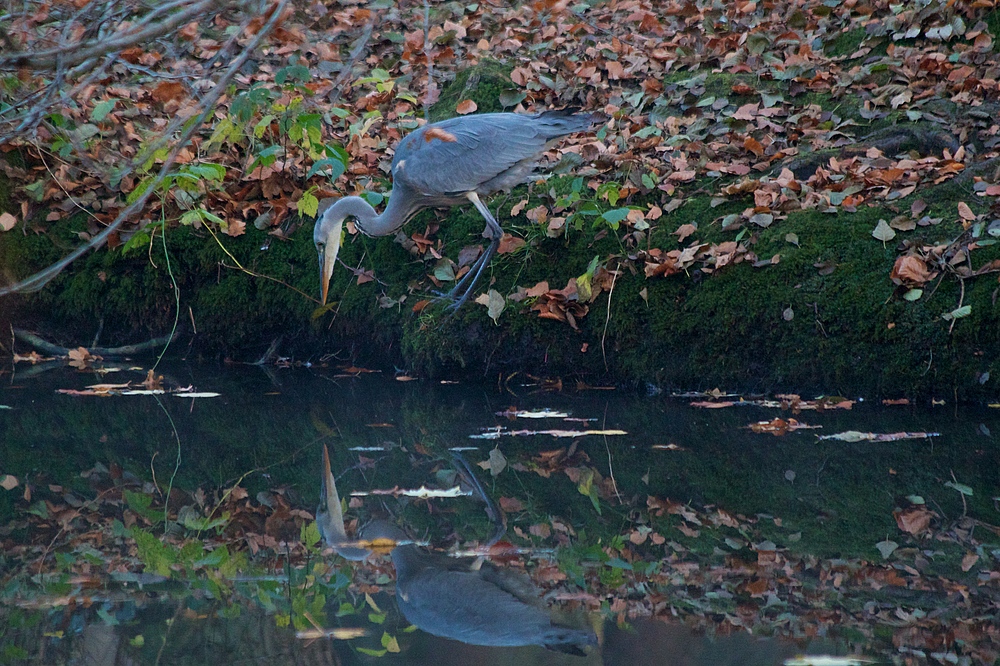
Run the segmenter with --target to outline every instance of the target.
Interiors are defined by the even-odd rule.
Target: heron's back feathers
[[[428,125],[407,135],[397,147],[392,168],[394,181],[424,196],[429,205],[450,205],[458,202],[469,192],[485,195],[500,190],[508,189],[524,181],[540,154],[545,151],[550,141],[569,134],[591,130],[602,118],[595,114],[582,114],[561,110],[532,115],[509,113],[493,113],[463,116]]]

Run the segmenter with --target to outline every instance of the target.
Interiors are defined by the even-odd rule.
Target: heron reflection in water
[[[397,545],[390,552],[396,572],[396,600],[401,613],[411,623],[427,633],[473,645],[504,647],[539,645],[551,650],[583,656],[586,647],[596,645],[598,639],[592,631],[561,626],[553,623],[549,612],[542,602],[534,585],[525,574],[496,566],[479,558],[454,558],[427,550],[410,542],[401,528],[384,520],[374,520],[360,531],[360,542],[349,542],[345,532],[342,510],[330,466],[328,451],[324,446],[321,503],[317,513],[317,523],[324,541],[346,559],[362,560],[372,551],[362,545],[385,540]],[[487,502],[488,512],[500,515],[479,484],[472,471],[460,456],[456,456],[456,466],[459,472]],[[491,541],[496,541],[503,532],[502,525]]]

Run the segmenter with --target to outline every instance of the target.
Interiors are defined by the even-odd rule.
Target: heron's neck
[[[384,210],[381,214],[377,214],[374,208],[361,197],[353,196],[344,197],[335,204],[337,208],[337,217],[354,216],[358,230],[366,235],[375,237],[391,235],[401,228],[418,207],[413,197],[400,187],[396,187],[391,194],[389,201]]]

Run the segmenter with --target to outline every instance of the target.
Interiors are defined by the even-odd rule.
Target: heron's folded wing
[[[393,163],[393,178],[422,193],[430,195],[454,195],[474,191],[483,184],[494,179],[524,160],[529,160],[540,154],[551,137],[546,135],[545,127],[538,125],[536,117],[511,114],[482,114],[452,119],[422,128],[405,137],[398,146]]]

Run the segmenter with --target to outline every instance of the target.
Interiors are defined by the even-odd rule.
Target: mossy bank
[[[524,212],[570,191],[573,174],[540,181],[490,201],[507,231],[527,241],[523,247],[495,258],[478,288],[507,296],[546,280],[554,290],[587,273],[592,261],[618,271],[611,290],[601,292],[577,326],[539,317],[531,299],[510,302],[494,322],[483,305],[470,302],[455,314],[434,302],[415,313],[414,305],[432,296],[435,259],[409,251],[396,240],[348,236],[341,254],[344,265],[361,268],[357,275],[338,267],[330,291],[334,306],[317,310],[318,274],[309,221],[282,238],[248,226],[246,234],[233,238],[190,227],[172,227],[137,244],[100,250],[77,261],[37,293],[3,297],[0,324],[34,330],[65,346],[90,345],[99,331],[101,346],[141,342],[177,329],[182,333],[171,353],[213,359],[257,360],[276,342],[277,355],[315,362],[334,352],[338,360],[399,367],[421,375],[475,374],[492,380],[516,372],[593,384],[653,385],[662,388],[821,392],[853,396],[990,401],[1000,398],[1000,313],[995,272],[964,281],[946,276],[928,286],[920,300],[908,302],[889,277],[901,242],[948,243],[963,231],[952,219],[957,200],[977,205],[971,181],[948,181],[885,205],[833,213],[799,209],[766,228],[745,228],[744,241],[757,257],[779,259],[756,268],[748,261],[708,273],[696,268],[668,277],[645,277],[639,249],[684,249],[675,233],[682,225],[695,224],[701,243],[732,241],[736,233],[722,229],[721,216],[754,206],[752,194],[720,200],[716,194],[726,181],[701,180],[671,195],[684,201],[674,209],[660,190],[640,187],[618,206],[659,203],[668,211],[639,236],[599,225],[568,225],[564,234],[551,239],[544,223],[527,219]],[[69,252],[87,229],[83,214],[54,226],[30,221],[0,236],[0,280],[11,284]],[[462,247],[481,244],[482,219],[471,206],[446,212],[424,211],[406,226],[409,235],[440,224],[430,239],[436,252],[456,260]],[[515,101],[503,67],[491,62],[480,72],[467,72],[446,89],[433,114],[444,118],[461,99],[475,99],[481,111],[498,110]],[[945,221],[908,232],[885,244],[871,235],[878,222],[906,212],[918,196]],[[1000,245],[979,248],[973,257],[975,267],[1000,258]],[[689,82],[675,99],[695,105],[700,87]],[[733,76],[707,77],[705,87],[733,88]],[[950,322],[941,316],[970,305],[969,315]],[[857,111],[842,101],[827,100],[848,117]],[[910,133],[924,135],[923,125],[912,124]],[[805,155],[797,166],[816,168]],[[902,117],[894,127],[908,128]]]

